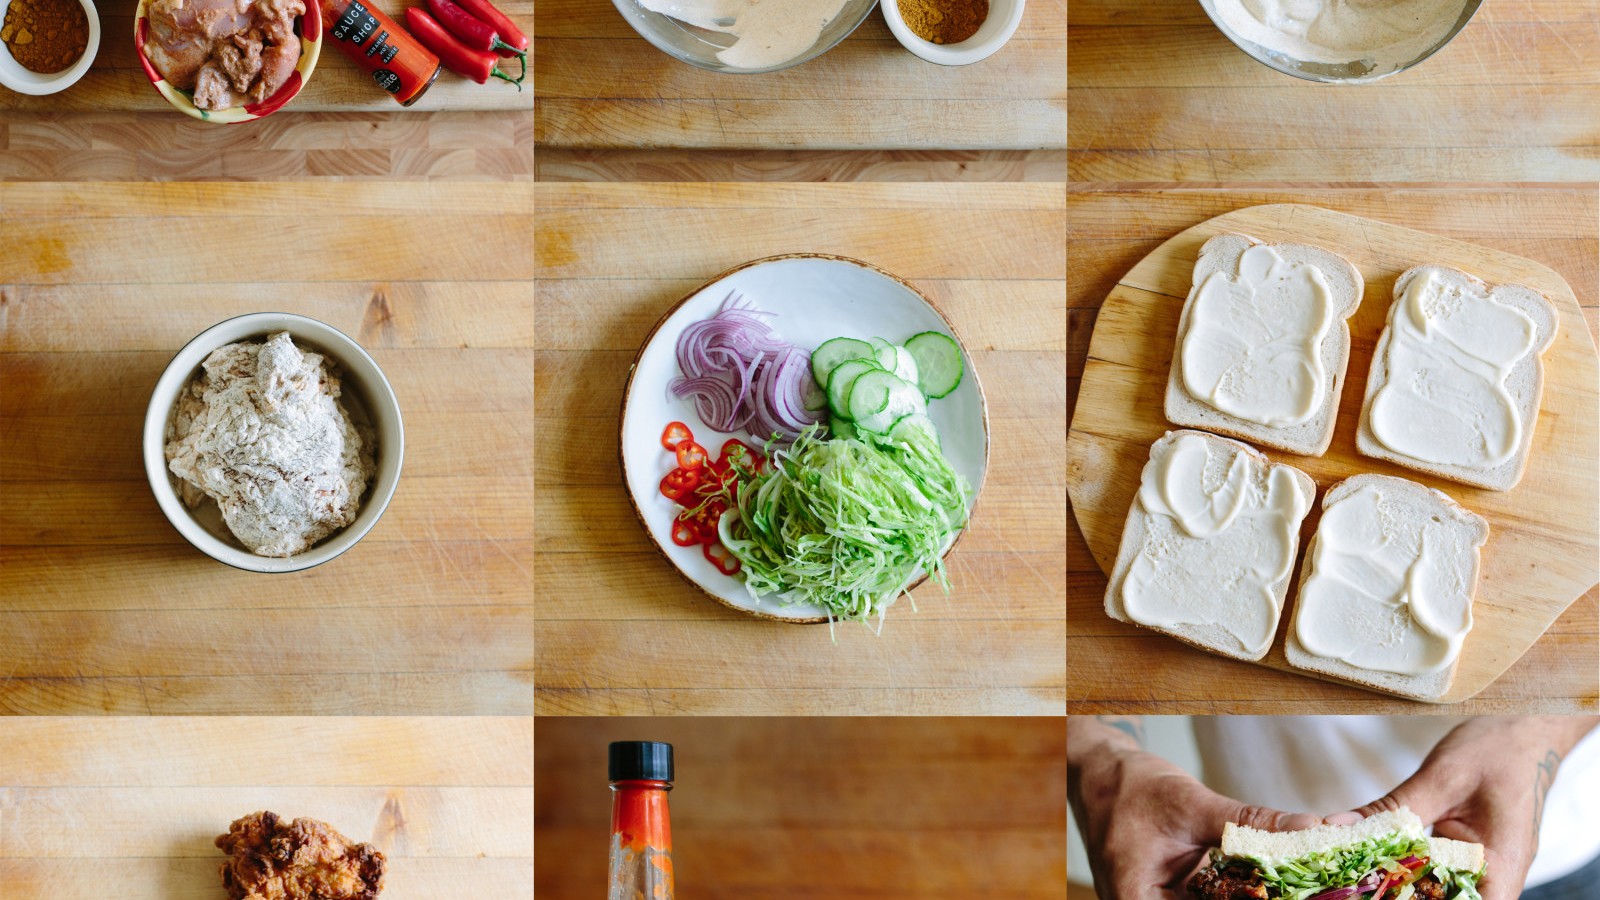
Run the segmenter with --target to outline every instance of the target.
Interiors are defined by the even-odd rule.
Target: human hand
[[[1303,814],[1293,815],[1246,805],[1210,790],[1176,766],[1139,748],[1133,741],[1098,723],[1079,722],[1073,717],[1069,729],[1069,796],[1090,858],[1097,894],[1106,900],[1177,900],[1187,896],[1184,886],[1210,848],[1219,844],[1224,824],[1232,821],[1275,832],[1319,825],[1320,818]]]
[[[1357,810],[1327,817],[1328,824],[1352,824],[1372,814],[1407,806],[1438,836],[1479,843],[1485,846],[1486,874],[1478,886],[1484,900],[1514,900],[1519,896],[1536,851],[1544,799],[1563,756],[1596,724],[1594,719],[1562,717],[1486,717],[1469,720],[1450,732],[1432,751],[1415,774],[1384,797]]]

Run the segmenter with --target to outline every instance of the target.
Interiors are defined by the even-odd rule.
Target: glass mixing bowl
[[[830,50],[856,29],[870,14],[877,4],[877,0],[848,0],[838,15],[826,26],[813,46],[802,54],[777,65],[755,69],[730,67],[718,59],[716,54],[734,43],[734,36],[698,28],[664,15],[646,10],[634,0],[612,0],[617,9],[638,33],[657,48],[678,60],[707,70],[737,74],[754,74],[776,71],[804,63]]]

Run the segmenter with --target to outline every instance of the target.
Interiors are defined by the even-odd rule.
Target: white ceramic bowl
[[[836,336],[901,340],[923,331],[939,331],[961,339],[945,316],[911,284],[866,262],[822,254],[791,254],[752,261],[723,273],[677,302],[654,327],[633,363],[625,392],[621,421],[621,459],[632,505],[654,544],[690,583],[726,605],[755,616],[804,623],[826,623],[826,609],[810,604],[782,605],[775,597],[751,598],[741,578],[723,575],[703,557],[700,547],[678,547],[669,537],[679,507],[659,492],[660,479],[676,465],[671,454],[662,449],[661,433],[669,421],[688,423],[698,442],[715,453],[729,437],[746,437],[718,432],[700,420],[691,401],[670,396],[667,384],[679,374],[675,345],[686,325],[713,315],[731,291],[736,291],[773,315],[772,326],[786,340],[810,349]],[[965,375],[954,392],[929,404],[928,413],[938,427],[945,458],[971,484],[973,510],[984,483],[988,460],[988,426],[985,399],[973,361],[963,345]],[[920,583],[926,573],[913,573],[909,585]],[[943,551],[948,555],[959,535]]]
[[[885,20],[894,35],[904,47],[920,58],[940,65],[953,66],[967,65],[985,59],[1010,40],[1021,22],[1026,0],[990,0],[989,14],[977,31],[965,41],[953,44],[939,44],[928,41],[916,35],[905,22],[898,8],[897,0],[882,0],[881,6]]]
[[[13,58],[8,47],[0,41],[0,84],[19,93],[31,95],[49,95],[64,90],[81,79],[91,66],[99,49],[101,25],[100,18],[92,0],[79,0],[86,13],[88,22],[88,37],[84,53],[73,65],[58,73],[40,74],[25,68]],[[0,20],[1,22],[12,0],[0,0]]]
[[[776,71],[802,64],[830,50],[856,29],[870,14],[878,0],[847,0],[842,10],[823,30],[815,44],[807,51],[785,62],[769,67],[754,69],[730,67],[717,58],[717,54],[735,42],[733,37],[688,25],[668,16],[644,9],[636,0],[613,0],[615,7],[633,29],[658,49],[678,60],[711,71],[736,74],[757,74]]]
[[[375,362],[355,341],[327,324],[302,316],[283,313],[254,313],[222,321],[197,335],[174,356],[153,391],[144,424],[142,443],[147,478],[160,508],[176,529],[195,547],[217,561],[247,571],[277,573],[305,570],[333,559],[355,545],[376,524],[392,498],[400,476],[404,450],[403,424],[399,407],[391,386]],[[252,554],[229,533],[213,503],[192,511],[181,501],[165,458],[166,433],[180,392],[199,371],[201,363],[214,349],[241,340],[259,339],[286,330],[297,345],[320,352],[337,363],[342,373],[342,400],[367,416],[376,434],[377,471],[362,502],[356,521],[304,552],[285,559]]]

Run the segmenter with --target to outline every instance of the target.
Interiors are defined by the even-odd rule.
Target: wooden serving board
[[[609,0],[539,0],[535,12],[535,60],[538,90],[535,132],[540,147],[676,147],[790,149],[1042,149],[1066,146],[1066,0],[1030,0],[1013,39],[988,59],[964,67],[945,67],[923,61],[899,45],[876,9],[851,36],[817,59],[783,71],[759,75],[730,75],[701,70],[666,55],[637,34]]]
[[[1319,516],[1322,489],[1362,471],[1396,475],[1438,488],[1491,522],[1474,610],[1475,626],[1464,645],[1454,685],[1442,702],[1455,703],[1476,695],[1518,660],[1572,602],[1596,583],[1597,525],[1593,514],[1600,475],[1600,432],[1595,415],[1597,367],[1595,348],[1572,290],[1556,272],[1532,260],[1382,222],[1306,205],[1276,204],[1236,210],[1186,229],[1144,257],[1116,284],[1102,307],[1091,341],[1069,438],[1068,487],[1077,521],[1101,569],[1110,572],[1150,444],[1173,426],[1163,418],[1163,400],[1179,318],[1200,245],[1220,231],[1238,231],[1269,241],[1304,241],[1334,250],[1354,261],[1366,280],[1366,297],[1350,321],[1352,347],[1332,447],[1320,460],[1269,451],[1268,456],[1306,471],[1319,483],[1318,500],[1301,531],[1302,556]],[[1544,358],[1546,383],[1528,472],[1516,489],[1505,493],[1473,489],[1357,454],[1355,436],[1372,349],[1383,327],[1395,279],[1406,267],[1425,262],[1456,266],[1494,283],[1517,282],[1539,289],[1558,305],[1561,331]],[[1298,562],[1276,642],[1262,665],[1309,676],[1287,664],[1282,648],[1298,588]]]
[[[407,108],[394,101],[336,47],[331,37],[325,37],[316,66],[301,93],[272,117],[299,112],[344,112],[527,111],[533,108],[533,60],[529,58],[527,81],[520,92],[512,85],[493,79],[482,86],[446,70],[416,103]],[[97,4],[101,20],[101,44],[96,59],[81,81],[58,94],[29,97],[0,87],[0,114],[11,111],[95,113],[160,111],[182,119],[190,118],[172,107],[149,82],[139,63],[133,37],[134,0],[102,0]],[[533,0],[495,0],[497,6],[524,29],[533,17]],[[375,0],[371,3],[399,21],[408,6],[423,5],[415,0]],[[261,128],[260,121],[236,126],[210,126],[196,121],[202,127]],[[512,60],[509,71],[515,77],[519,65]]]
[[[1593,0],[1488,0],[1465,30],[1444,49],[1415,68],[1367,85],[1329,85],[1307,82],[1273,71],[1240,51],[1212,23],[1197,0],[1073,0],[1069,11],[1070,178],[1104,182],[1443,182],[1595,181],[1600,175],[1600,72],[1592,62],[1600,53],[1600,4]]]
[[[536,368],[535,559],[537,709],[550,714],[811,714],[1060,713],[1064,711],[1065,657],[1064,354],[1064,191],[1061,185],[983,185],[539,184]],[[789,252],[829,253],[867,260],[916,284],[947,314],[971,352],[989,403],[991,446],[988,476],[968,532],[950,558],[951,594],[927,583],[892,609],[880,636],[853,622],[833,629],[764,621],[722,606],[687,584],[658,553],[629,506],[614,436],[629,364],[664,310],[707,279],[748,260]]]
[[[215,900],[224,896],[218,869],[225,857],[212,843],[236,819],[259,810],[323,820],[352,840],[374,844],[388,859],[383,900],[431,900],[448,897],[530,900],[533,896],[533,721],[528,718],[237,717],[53,717],[0,719],[0,895],[9,900]]]
[[[693,884],[696,900],[828,900],[996,898],[1007,900],[1062,900],[1066,884],[1066,728],[1061,717],[674,717],[645,719],[602,717],[539,718],[536,755],[537,895],[541,898],[582,898],[605,880],[605,856],[593,850],[607,841],[608,808],[593,788],[607,777],[604,747],[609,740],[649,738],[673,743],[678,780],[671,798],[677,883]]]
[[[81,185],[0,185],[0,272],[0,534],[0,711],[27,713],[132,713],[515,714],[531,712],[532,424],[532,185],[177,184]],[[293,312],[319,319],[357,339],[387,374],[401,406],[406,432],[404,469],[393,502],[371,532],[342,557],[304,572],[274,576],[243,572],[210,560],[183,540],[157,508],[144,472],[139,436],[150,392],[175,350],[215,322],[255,310]]]

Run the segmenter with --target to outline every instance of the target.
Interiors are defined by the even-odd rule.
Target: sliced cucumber
[[[896,421],[908,415],[926,412],[926,402],[920,391],[914,386],[886,371],[874,371],[861,376],[852,390],[850,402],[853,420],[860,431],[882,434],[887,432]],[[881,396],[883,405],[877,406]]]
[[[915,359],[905,347],[896,345],[894,364],[890,370],[898,377],[912,385],[919,385],[919,368]]]
[[[936,446],[940,444],[938,432],[931,419],[924,413],[916,413],[904,417],[893,424],[889,431],[888,437],[892,440],[904,441],[908,440],[913,430],[924,432],[931,436]]]
[[[961,350],[953,338],[942,333],[929,331],[917,334],[906,341],[904,347],[915,361],[917,368],[917,385],[929,399],[942,398],[954,391],[962,381],[964,370]]]
[[[848,420],[835,416],[830,419],[829,425],[831,436],[836,439],[859,439],[859,434],[853,423]]]
[[[903,383],[890,373],[878,368],[858,376],[850,388],[847,402],[849,417],[860,429],[877,430],[870,423],[876,423],[885,416],[894,389]]]
[[[895,363],[895,346],[882,338],[875,337],[867,339],[874,350],[874,359],[887,371],[893,372]]]
[[[827,385],[830,374],[840,363],[852,359],[875,359],[875,349],[865,341],[844,337],[837,337],[824,342],[811,353],[811,370],[816,383],[820,385]]]
[[[875,362],[863,359],[850,359],[837,364],[829,375],[827,391],[828,406],[834,416],[847,420],[851,418],[848,408],[848,401],[852,385],[856,379],[865,373],[881,369]]]

